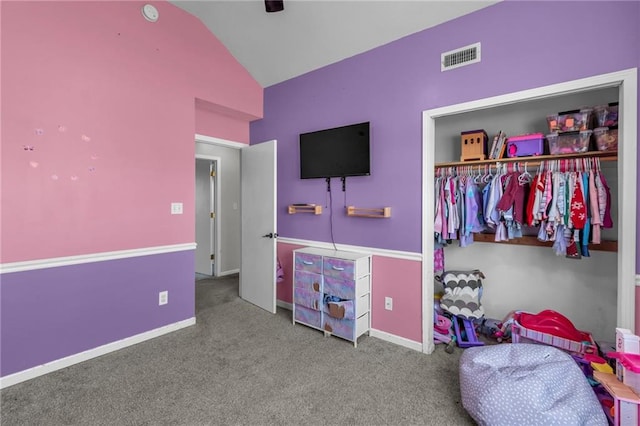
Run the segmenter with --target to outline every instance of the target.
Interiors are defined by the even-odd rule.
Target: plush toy
[[[513,316],[511,312],[509,315],[502,320],[487,318],[482,319],[477,322],[476,331],[481,334],[487,337],[496,339],[499,343],[511,338],[511,325],[513,321]]]
[[[493,338],[500,342],[502,341],[502,335],[503,335],[501,331],[502,323],[498,320],[490,318],[484,318],[480,320],[479,319],[479,323],[476,327],[476,332],[490,338]]]

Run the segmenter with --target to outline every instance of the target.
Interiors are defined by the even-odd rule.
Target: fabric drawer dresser
[[[313,248],[294,249],[293,308],[293,323],[300,323],[323,331],[325,336],[332,335],[351,341],[357,348],[357,338],[370,330],[370,300],[372,256],[368,254]]]

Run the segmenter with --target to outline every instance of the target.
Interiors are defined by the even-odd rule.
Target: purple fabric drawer
[[[323,270],[326,277],[334,277],[338,279],[345,280],[353,280],[355,275],[355,262],[350,260],[346,260],[340,259],[335,258],[325,257]]]
[[[328,315],[323,315],[323,329],[328,332],[334,335],[353,341],[355,332],[355,320],[351,319],[337,319],[332,317]]]
[[[295,270],[299,270],[321,274],[322,272],[322,256],[318,255],[311,254],[305,253],[295,253]]]
[[[347,301],[335,302],[330,302],[322,304],[322,308],[325,314],[337,319],[355,319],[355,306],[353,300],[345,300]]]
[[[324,280],[323,293],[338,297],[342,299],[355,299],[355,281],[351,280],[339,279],[333,278],[327,275]]]
[[[304,288],[296,287],[294,290],[294,295],[293,299],[296,306],[300,305],[311,309],[318,310],[322,310],[322,293],[310,290]]]
[[[544,151],[544,137],[542,133],[535,133],[526,135],[516,136],[508,138],[506,150],[507,157],[511,158],[515,157],[536,156],[542,155]]]
[[[303,306],[294,305],[295,314],[294,315],[295,321],[317,328],[321,328],[321,320],[322,312],[302,307]]]
[[[298,288],[302,288],[311,291],[322,292],[323,283],[323,279],[322,275],[307,272],[299,271],[295,271],[294,276],[294,287]]]

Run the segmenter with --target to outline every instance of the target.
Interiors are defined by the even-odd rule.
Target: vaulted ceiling
[[[419,31],[494,4],[499,1],[473,0],[469,1],[451,0],[447,1],[417,0],[410,1],[400,0],[284,0],[284,11],[266,13],[264,0],[236,0],[232,1],[212,0],[173,0],[173,4],[198,17],[264,88],[390,42]]]

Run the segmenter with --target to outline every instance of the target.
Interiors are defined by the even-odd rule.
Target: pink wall
[[[195,107],[195,125],[197,134],[209,136],[215,135],[217,137],[231,141],[249,144],[249,128],[245,120],[232,115],[217,111],[216,108],[209,103],[196,98]]]
[[[277,300],[278,300],[288,303],[292,303],[293,297],[292,293],[293,279],[293,250],[305,247],[304,246],[278,242],[277,247],[277,255],[282,267],[284,271],[284,280],[277,284]]]
[[[247,142],[250,121],[262,116],[262,89],[219,41],[194,17],[166,2],[153,2],[161,15],[157,23],[146,22],[140,12],[143,2],[2,2],[2,164],[2,243],[1,263],[190,242],[194,242],[194,135],[197,125],[206,135]],[[184,215],[170,215],[170,202],[183,202]],[[197,97],[208,109],[194,108]]]
[[[418,261],[390,258],[379,256],[373,256],[373,275],[371,309],[372,315],[372,328],[418,342],[422,342],[422,302],[421,297],[414,297],[422,294],[422,264]],[[393,301],[393,311],[384,310],[385,297],[391,297]]]

